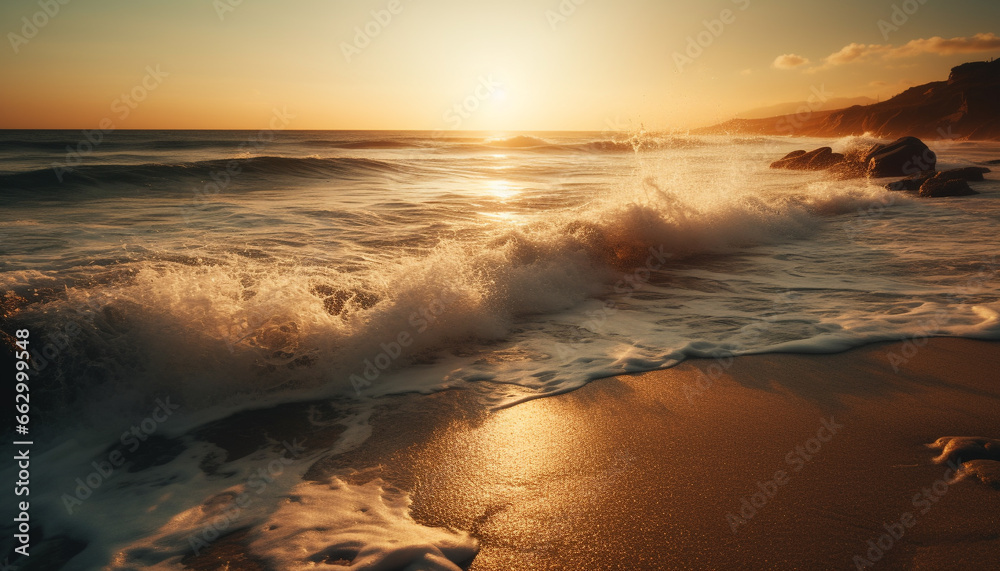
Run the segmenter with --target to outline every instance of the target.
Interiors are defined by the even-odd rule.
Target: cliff
[[[971,62],[953,68],[947,81],[933,82],[911,88],[885,101],[864,106],[858,105],[839,110],[804,112],[797,115],[784,115],[762,119],[735,119],[713,126],[693,131],[702,134],[746,134],[836,137],[869,133],[882,138],[913,136],[931,139],[947,138],[981,140],[1000,140],[1000,59],[989,62]]]

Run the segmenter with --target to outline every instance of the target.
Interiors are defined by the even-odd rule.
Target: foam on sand
[[[379,479],[360,485],[353,485],[335,477],[322,484],[306,482],[297,486],[283,499],[280,507],[267,521],[255,527],[250,534],[250,549],[282,570],[311,569],[320,564],[343,565],[372,571],[406,569],[418,569],[432,571],[460,571],[460,564],[470,562],[478,552],[478,542],[467,533],[422,526],[413,520],[409,512],[411,501],[409,494],[391,487]]]
[[[221,465],[216,474],[205,474],[198,470],[209,447],[200,444],[169,465],[153,468],[136,476],[128,474],[119,478],[119,488],[101,490],[103,502],[86,505],[88,521],[103,523],[86,532],[87,548],[65,565],[64,569],[93,569],[110,559],[109,569],[156,569],[165,571],[195,568],[218,558],[222,562],[238,553],[241,560],[266,563],[269,568],[287,570],[312,569],[321,565],[374,571],[412,569],[431,571],[458,571],[478,554],[479,544],[468,532],[423,526],[411,517],[412,496],[366,471],[349,470],[327,478],[324,482],[304,481],[305,473],[316,457],[291,458],[263,449],[243,459]],[[117,526],[119,514],[144,510],[150,515],[139,525]],[[70,527],[74,521],[62,516],[60,523]],[[59,511],[48,512],[56,522]],[[83,537],[84,530],[76,530],[76,537]]]
[[[940,450],[940,454],[932,460],[936,463],[941,464],[953,462],[962,462],[962,469],[956,477],[956,482],[974,476],[990,486],[1000,488],[1000,439],[995,439],[980,437],[958,437],[950,436],[938,438],[934,443],[926,445],[931,449]]]

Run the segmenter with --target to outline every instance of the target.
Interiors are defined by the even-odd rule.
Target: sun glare
[[[505,202],[513,198],[521,193],[523,189],[505,180],[492,180],[487,183],[487,188],[488,192],[503,202]]]

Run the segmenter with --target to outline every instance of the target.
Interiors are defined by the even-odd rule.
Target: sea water
[[[618,133],[118,131],[93,140],[69,131],[0,131],[0,288],[3,332],[31,331],[31,427],[37,466],[30,500],[44,536],[70,543],[67,568],[178,566],[216,519],[243,493],[254,499],[238,516],[259,531],[250,543],[260,557],[288,569],[303,565],[295,554],[311,550],[380,568],[402,560],[447,570],[475,554],[475,540],[462,530],[427,529],[409,519],[407,491],[337,479],[319,487],[299,481],[313,457],[296,458],[281,471],[292,476],[257,493],[246,476],[281,457],[280,446],[227,464],[227,478],[203,470],[212,446],[184,436],[201,424],[245,409],[313,399],[337,401],[346,433],[325,455],[364,445],[370,411],[391,394],[474,389],[487,407],[500,407],[564,392],[609,375],[669,367],[689,357],[716,357],[775,351],[832,352],[880,340],[923,339],[929,336],[1000,337],[996,244],[1000,184],[988,174],[977,196],[929,200],[883,189],[884,181],[834,179],[825,173],[770,170],[767,164],[794,149],[832,145],[836,151],[878,142],[862,136],[836,140]],[[123,432],[152,417],[157,434],[185,443],[157,465],[129,472],[123,467],[80,501],[77,482],[100,468]],[[938,169],[984,164],[1000,157],[1000,144],[927,140],[938,155]],[[172,413],[153,415],[166,398]],[[280,537],[264,533],[279,520]],[[351,517],[362,504],[368,521]],[[317,528],[342,530],[335,538]]]

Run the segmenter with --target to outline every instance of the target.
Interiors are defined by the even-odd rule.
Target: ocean
[[[296,552],[327,549],[327,560],[368,561],[374,570],[409,561],[428,569],[454,569],[475,554],[476,541],[467,531],[423,527],[409,516],[409,492],[350,478],[304,489],[302,479],[312,461],[364,447],[372,413],[400,396],[462,389],[491,410],[569,391],[606,376],[671,367],[693,356],[713,358],[722,372],[735,355],[774,352],[829,353],[888,339],[919,343],[934,335],[1000,340],[1000,291],[996,233],[1000,216],[1000,183],[989,173],[975,196],[932,200],[883,189],[884,181],[831,179],[826,173],[771,170],[767,165],[792,150],[831,145],[835,152],[878,141],[864,136],[837,140],[683,135],[637,132],[478,133],[470,132],[213,131],[0,131],[0,323],[8,346],[17,330],[30,330],[33,538],[37,550],[69,569],[174,568],[233,529],[283,529],[251,541],[256,555],[282,568],[297,568]],[[306,402],[330,405],[308,408],[309,423],[342,427],[335,442],[306,450],[281,439],[236,458],[200,436],[202,428],[244,411]],[[938,169],[997,163],[1000,143],[926,141],[938,155]],[[281,469],[254,480],[262,466]],[[231,513],[244,494],[254,501]],[[370,520],[356,523],[362,505]],[[333,541],[329,529],[347,529]]]

